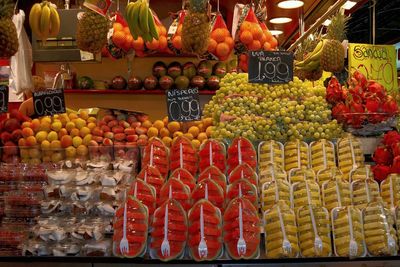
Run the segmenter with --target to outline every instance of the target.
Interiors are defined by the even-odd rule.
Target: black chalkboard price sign
[[[9,90],[7,85],[0,85],[0,113],[4,113],[8,112],[8,106],[9,94]]]
[[[174,89],[166,91],[167,107],[169,120],[172,121],[186,122],[200,120],[202,112],[201,111],[198,89],[194,88],[192,89],[188,89],[184,90]]]
[[[282,84],[287,83],[293,80],[293,53],[285,51],[249,51],[249,66],[248,75],[250,84],[251,83]]]
[[[64,93],[63,89],[53,89],[51,90],[41,91],[33,93],[33,99],[35,114],[38,116],[50,116],[55,114],[66,113],[65,102]]]

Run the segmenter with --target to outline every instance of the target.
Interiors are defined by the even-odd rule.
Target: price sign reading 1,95
[[[167,104],[168,114],[169,120],[183,122],[196,121],[201,119],[201,109],[200,105],[198,89],[194,88],[192,89],[180,90],[176,89],[170,90],[166,92]]]
[[[36,116],[47,116],[56,114],[65,113],[66,112],[64,95],[64,91],[61,89],[54,90],[48,90],[44,91],[34,92],[33,97],[34,108]]]
[[[293,80],[293,53],[285,51],[249,51],[249,66],[248,75],[250,84],[251,83],[283,84],[287,83]]]

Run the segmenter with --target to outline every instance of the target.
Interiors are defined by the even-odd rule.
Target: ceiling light
[[[275,24],[281,24],[288,23],[292,21],[292,19],[288,17],[276,17],[278,18],[274,18],[270,19],[270,23]]]
[[[348,10],[352,9],[357,3],[353,1],[346,1],[344,5],[342,7],[343,9]]]
[[[305,4],[304,3],[302,0],[285,0],[281,1],[277,4],[279,8],[286,9],[293,9],[301,7]]]
[[[331,21],[332,20],[328,19],[326,20],[321,24],[327,27],[331,24]]]
[[[270,30],[270,33],[275,36],[279,35],[283,33],[283,31],[279,30]]]

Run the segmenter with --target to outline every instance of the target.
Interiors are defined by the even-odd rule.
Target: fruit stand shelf
[[[87,89],[89,90],[77,89],[68,89],[70,90],[65,90],[64,93],[69,94],[95,94],[99,95],[106,94],[124,94],[143,95],[165,95],[165,91],[163,90],[113,90],[111,89],[103,90]],[[216,91],[206,90],[202,90],[198,92],[201,95],[214,95]]]

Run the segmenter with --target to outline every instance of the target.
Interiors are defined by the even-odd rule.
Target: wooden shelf
[[[165,91],[163,90],[115,90],[111,89],[103,90],[90,89],[86,90],[82,89],[69,89],[64,91],[65,94],[94,94],[98,95],[119,94],[123,94],[144,95],[165,95]],[[206,90],[202,90],[198,92],[201,95],[214,95],[216,91]]]

